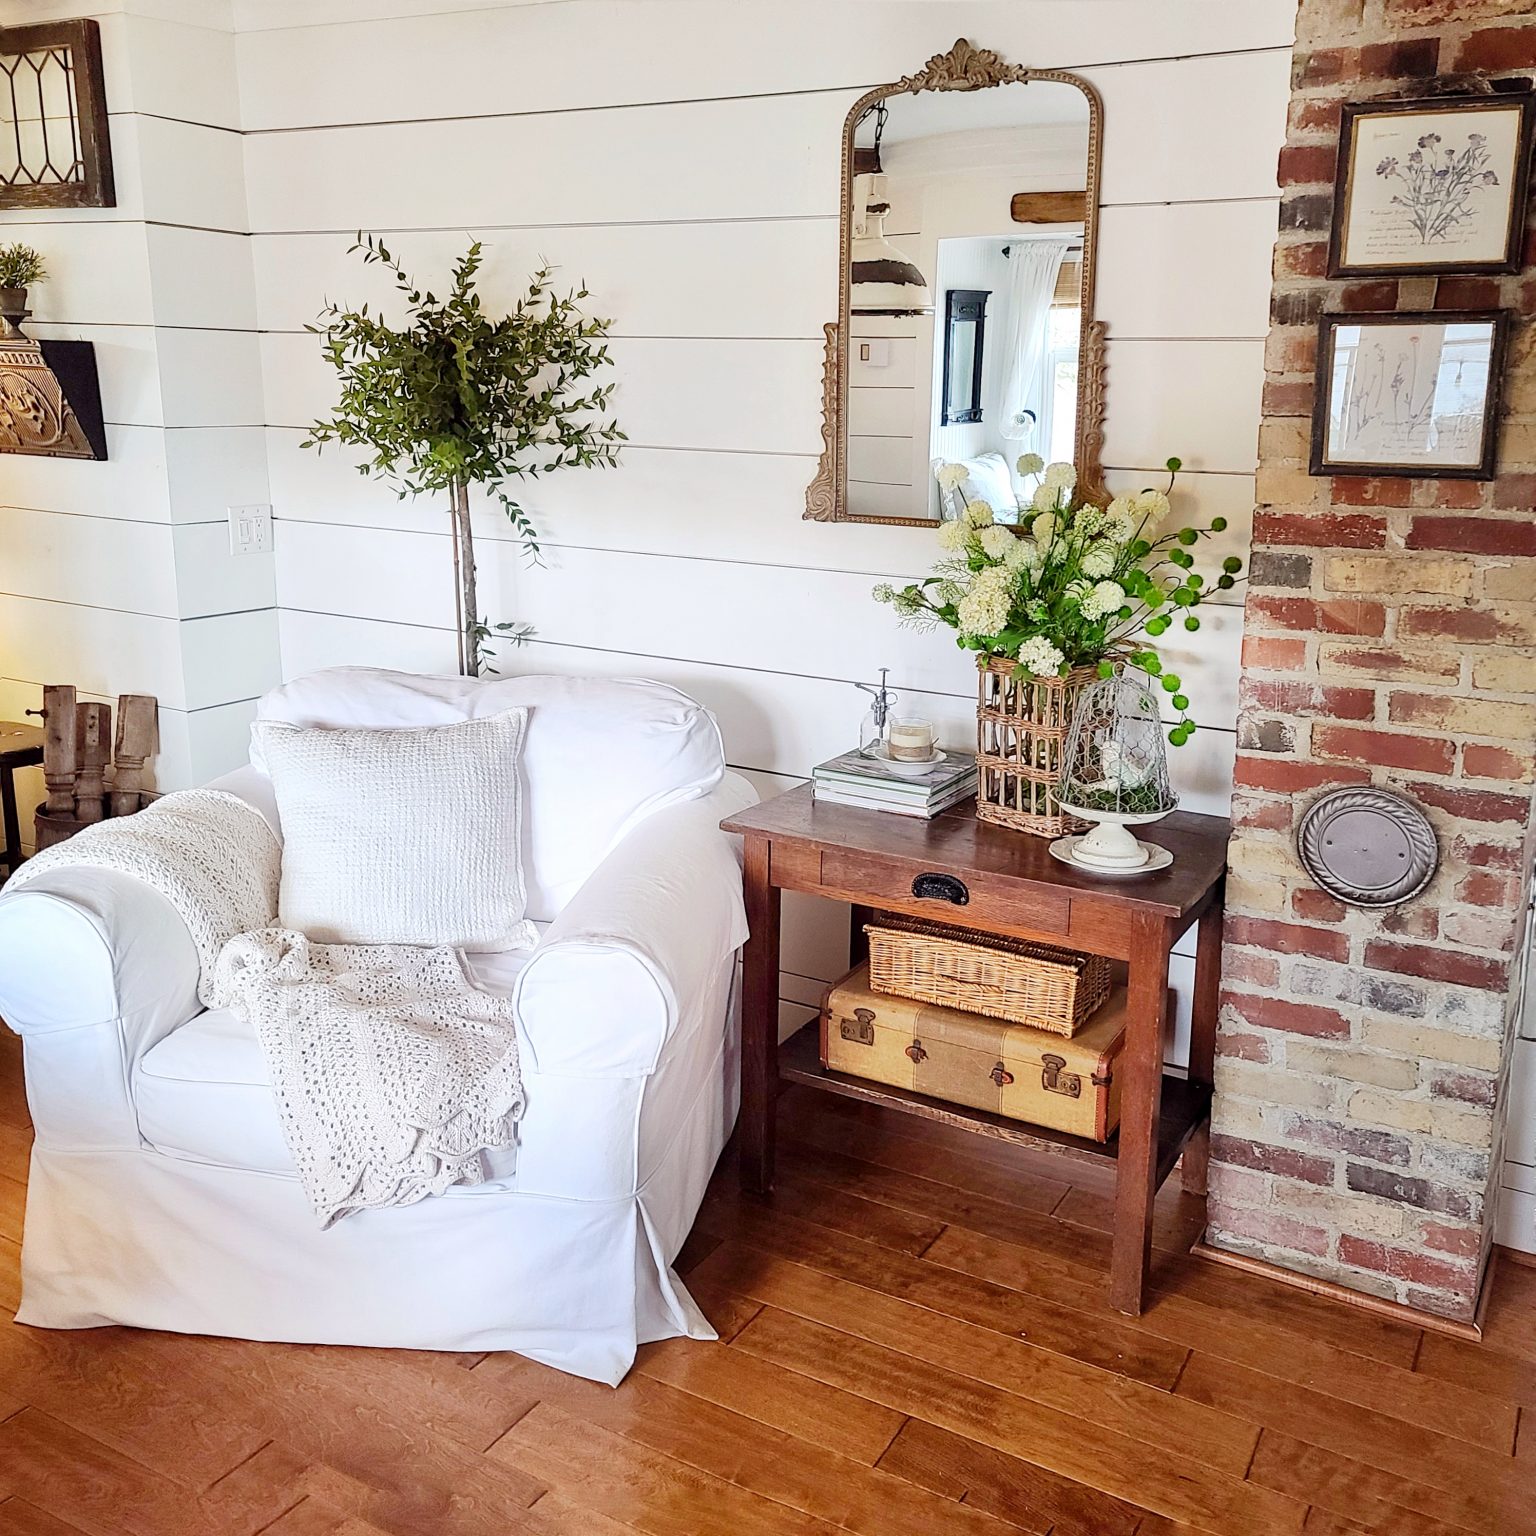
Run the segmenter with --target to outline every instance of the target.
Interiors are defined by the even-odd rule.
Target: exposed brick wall
[[[1536,744],[1536,377],[1536,276],[1441,279],[1432,301],[1424,281],[1329,281],[1324,277],[1341,102],[1389,94],[1422,94],[1430,77],[1475,71],[1504,76],[1536,69],[1536,0],[1301,0],[1274,275],[1250,594],[1246,614],[1208,1240],[1379,1296],[1463,1320],[1474,1314],[1489,1232],[1530,839]],[[1498,479],[1492,483],[1308,475],[1317,317],[1326,310],[1442,309],[1508,307],[1516,312],[1505,385]],[[1443,865],[1423,897],[1382,914],[1347,908],[1308,883],[1294,852],[1294,829],[1309,803],[1330,786],[1369,783],[1400,787],[1426,807],[1440,837]]]

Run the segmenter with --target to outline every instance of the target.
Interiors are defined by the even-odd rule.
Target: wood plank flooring
[[[664,1536],[1187,1536],[1536,1535],[1536,1269],[1502,1265],[1483,1343],[1474,1346],[1194,1260],[1185,1252],[1202,1225],[1201,1203],[1168,1189],[1158,1203],[1154,1304],[1139,1321],[1113,1314],[1104,1301],[1110,1215],[1108,1174],[800,1089],[783,1099],[781,1186],[770,1203],[739,1199],[728,1154],[678,1267],[723,1340],[649,1345],[618,1391],[577,1380],[511,1355],[470,1356],[270,1345],[109,1329],[54,1334],[14,1324],[29,1131],[16,1041],[0,1043],[0,1536]]]

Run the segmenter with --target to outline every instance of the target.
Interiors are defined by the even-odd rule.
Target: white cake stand
[[[1056,839],[1050,846],[1050,853],[1061,861],[1082,869],[1109,876],[1148,873],[1169,867],[1173,861],[1172,852],[1159,846],[1140,841],[1127,828],[1157,822],[1175,808],[1172,804],[1158,812],[1116,812],[1073,805],[1063,801],[1059,804],[1063,812],[1094,824],[1088,833]]]

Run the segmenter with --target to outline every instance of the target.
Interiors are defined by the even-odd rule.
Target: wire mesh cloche
[[[1142,673],[1124,670],[1090,684],[1081,693],[1065,745],[1058,796],[1064,811],[1096,825],[1080,837],[1063,838],[1052,844],[1052,852],[1072,863],[1108,872],[1132,872],[1165,866],[1171,859],[1166,850],[1140,842],[1125,828],[1155,821],[1174,809],[1178,801],[1169,784],[1163,728],[1157,699]]]

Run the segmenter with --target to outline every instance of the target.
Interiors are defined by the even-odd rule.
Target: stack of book
[[[917,776],[894,773],[888,764],[865,756],[855,749],[821,764],[813,770],[813,796],[818,800],[928,819],[977,792],[977,769],[974,754],[945,748],[943,761]]]

